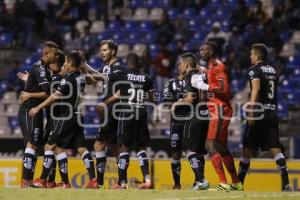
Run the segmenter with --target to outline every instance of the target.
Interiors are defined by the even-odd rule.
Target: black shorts
[[[117,142],[117,134],[118,120],[111,114],[109,114],[107,123],[104,127],[100,127],[96,135],[96,140],[102,142],[104,142],[108,144],[116,144]]]
[[[281,148],[281,145],[279,139],[279,134],[278,119],[276,114],[275,112],[270,114],[266,114],[264,119],[255,121],[255,125],[251,126],[246,125],[243,136],[243,148],[247,147],[254,151],[258,150],[260,147],[262,151],[267,151],[273,148]]]
[[[29,142],[34,145],[37,146],[42,146],[43,144],[43,111],[38,112],[33,118],[29,116],[29,112],[30,108],[25,108],[21,106],[19,111],[18,114],[19,122],[22,132],[24,139],[24,143],[25,145]]]
[[[208,120],[204,120],[192,119],[186,121],[184,127],[183,146],[184,150],[189,150],[197,153],[206,154],[205,145],[208,129]]]
[[[133,150],[138,150],[147,146],[150,138],[149,134],[148,125],[147,110],[142,108],[134,108],[139,110],[137,112],[136,110],[132,113],[127,112],[125,113],[120,113],[118,123],[117,145],[124,145],[130,149]],[[129,117],[130,115],[133,119],[125,119]]]
[[[78,124],[77,117],[72,117],[71,119],[67,120],[53,120],[53,127],[49,135],[47,143],[51,145],[55,144],[59,147],[64,149],[69,148],[75,148],[86,147],[86,141],[84,136],[83,127],[82,127]]]
[[[183,121],[181,121],[171,120],[170,133],[170,148],[172,153],[182,151],[182,146],[183,134],[185,122]]]

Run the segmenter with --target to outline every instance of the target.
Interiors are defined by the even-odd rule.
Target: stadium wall
[[[265,160],[255,159],[251,164],[251,170],[246,178],[245,191],[280,191],[280,175],[273,160]],[[0,188],[14,188],[19,186],[22,170],[22,159],[0,159]],[[155,189],[170,189],[173,183],[169,160],[151,160],[151,171]],[[78,158],[69,158],[69,176],[71,183],[74,188],[81,188],[88,181],[88,175],[84,167],[82,160]],[[142,181],[142,176],[138,160],[131,160],[128,171],[129,187],[132,188],[136,187],[139,181]],[[299,180],[300,182],[300,161],[293,161],[288,161],[288,165],[290,176],[290,181],[294,191],[300,191]],[[115,159],[111,158],[108,162],[106,169],[105,180],[105,185],[107,188],[117,182],[117,167]],[[194,180],[193,172],[192,171],[187,160],[182,160],[182,167],[181,178],[182,188],[189,188],[192,184]],[[210,162],[211,161],[206,161],[205,175],[212,186],[218,185],[218,178]],[[36,176],[40,175],[42,167],[42,158],[39,158],[36,168]],[[58,171],[56,174],[58,182],[60,180]],[[238,166],[238,161],[235,162],[236,166]],[[230,180],[228,173],[227,177],[230,182]]]

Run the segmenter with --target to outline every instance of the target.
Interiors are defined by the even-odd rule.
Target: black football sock
[[[180,178],[181,168],[181,164],[180,160],[174,160],[174,158],[171,162],[172,175],[173,175],[174,184],[178,186],[180,185]]]
[[[188,158],[191,167],[195,175],[195,181],[198,182],[202,182],[202,181],[204,177],[203,178],[203,173],[201,173],[200,167],[198,162],[197,155],[195,152],[189,152],[187,155],[187,160]]]
[[[27,147],[25,150],[23,158],[23,172],[22,179],[27,180],[33,180],[34,171],[36,159],[35,152],[35,150],[31,148]]]
[[[143,176],[143,182],[147,182],[147,183],[151,182],[149,170],[149,163],[146,152],[143,150],[137,153],[137,157],[138,157],[141,169]]]
[[[48,177],[48,181],[50,182],[54,182],[55,181],[56,171],[57,162],[55,157],[54,157],[51,169]]]
[[[42,173],[40,177],[41,179],[46,180],[48,176],[49,175],[51,170],[53,167],[54,156],[54,152],[52,151],[45,151],[44,155],[44,159]]]
[[[89,179],[91,180],[95,179],[95,171],[94,162],[92,157],[90,153],[89,154],[89,150],[88,152],[87,150],[83,153],[82,158],[84,162],[84,164],[87,170],[89,175]]]
[[[276,162],[277,166],[280,171],[282,182],[282,191],[285,190],[285,187],[290,184],[289,183],[288,171],[286,161],[282,153],[277,154],[274,158],[274,159]]]
[[[119,178],[118,183],[119,185],[126,184],[127,182],[127,171],[129,164],[129,153],[125,152],[121,153],[120,154],[118,160],[118,172]]]
[[[103,185],[104,183],[104,176],[106,164],[106,152],[104,151],[99,151],[101,152],[96,152],[96,163],[97,177],[97,181],[99,185]]]
[[[63,183],[67,184],[69,183],[68,174],[68,166],[67,155],[64,151],[63,153],[58,154],[56,158],[57,158],[59,169],[61,177]]]
[[[201,154],[197,154],[198,164],[199,164],[200,172],[201,174],[199,175],[205,177],[204,174],[205,170],[204,172],[205,168],[205,159],[203,155]]]
[[[243,185],[244,183],[245,177],[249,169],[250,165],[250,159],[242,157],[241,158],[239,164],[239,169],[238,174],[239,180],[240,180]]]

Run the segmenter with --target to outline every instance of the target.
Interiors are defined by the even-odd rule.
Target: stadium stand
[[[47,31],[53,24],[57,24],[57,35],[65,36],[62,47],[68,48],[68,44],[72,44],[69,48],[77,47],[84,48],[88,55],[88,62],[98,70],[103,63],[97,57],[97,45],[100,40],[112,38],[119,44],[118,57],[123,58],[130,52],[136,52],[141,57],[149,52],[151,60],[149,73],[155,77],[157,73],[153,65],[162,47],[167,49],[168,54],[172,58],[169,66],[172,76],[176,73],[174,66],[179,52],[192,51],[197,51],[200,44],[207,39],[208,34],[213,36],[208,38],[223,46],[221,55],[229,70],[231,79],[231,88],[234,95],[233,103],[243,103],[249,90],[246,86],[247,69],[250,64],[248,58],[250,45],[254,42],[265,42],[270,48],[271,55],[270,60],[280,73],[280,79],[278,115],[283,123],[290,123],[292,118],[291,113],[299,112],[300,98],[300,10],[299,1],[293,0],[284,1],[276,0],[214,0],[210,1],[204,0],[195,1],[157,0],[124,0],[124,5],[121,9],[121,16],[116,16],[112,9],[113,0],[109,1],[107,5],[101,3],[103,1],[87,0],[89,5],[85,15],[79,15],[82,11],[77,1],[64,0],[70,2],[70,12],[62,13],[63,4],[48,3],[43,24],[38,24],[32,16],[19,16],[16,11],[22,6],[12,1],[0,1],[0,50],[10,49],[21,51],[27,48],[29,52],[16,69],[9,69],[5,63],[6,70],[0,81],[0,94],[1,98],[0,111],[5,111],[4,116],[0,118],[1,127],[0,137],[10,137],[20,134],[18,124],[16,120],[17,112],[17,97],[22,87],[22,82],[16,82],[16,77],[12,76],[18,72],[29,70],[32,64],[37,61],[41,52],[39,45],[42,40],[51,39],[60,44],[59,36],[51,37]],[[230,128],[232,141],[240,142],[241,122],[233,122]],[[26,34],[26,30],[21,28],[25,18],[35,26],[33,35]],[[99,123],[93,119],[96,114],[94,109],[90,108],[84,120],[92,124]],[[96,128],[85,128],[85,135],[92,136],[95,132]],[[15,57],[8,57],[2,52],[1,56],[11,63],[15,62]],[[20,23],[20,30],[12,25],[14,18]],[[183,41],[182,49],[176,49],[176,44],[178,40]],[[34,42],[30,46],[26,46],[26,35]],[[62,20],[61,14],[71,17],[68,21]],[[152,131],[152,135],[160,135],[162,131]],[[213,27],[217,24],[222,37]],[[95,93],[94,89],[86,89],[87,93]],[[105,6],[106,12],[99,10],[100,6]],[[40,34],[35,30],[47,30]],[[91,40],[86,41],[84,36],[89,36]],[[2,63],[0,68],[5,68]]]

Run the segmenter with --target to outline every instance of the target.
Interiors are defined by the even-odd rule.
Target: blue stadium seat
[[[144,1],[140,0],[130,0],[128,3],[128,7],[132,9],[135,9],[140,7],[144,7]]]
[[[142,22],[141,22],[139,26],[140,30],[141,31],[146,32],[151,31],[153,26],[152,23],[153,22],[148,21],[144,21]]]
[[[278,105],[277,115],[279,119],[286,119],[288,116],[288,106],[287,104],[283,102],[279,102]]]
[[[179,14],[179,13],[178,9],[170,8],[170,10],[169,8],[167,12],[169,19],[173,20],[176,19]]]
[[[195,9],[193,8],[188,8],[184,9],[183,13],[183,17],[187,19],[193,19],[195,17],[196,13]]]
[[[144,7],[148,8],[149,9],[157,7],[160,7],[160,0],[146,0],[144,3]]]
[[[132,45],[138,43],[140,43],[142,36],[140,35],[143,35],[139,32],[135,31],[136,32],[129,32],[129,34],[125,42],[126,43]]]
[[[289,106],[293,106],[298,105],[300,104],[300,91],[298,90],[291,90],[291,93],[288,93],[286,96],[286,101]]]
[[[101,65],[102,67],[102,60],[100,58],[96,57],[91,57],[88,61],[88,62],[92,67],[96,68],[100,68]]]
[[[152,58],[156,56],[160,49],[158,45],[155,44],[151,44],[149,47],[150,51],[150,54]]]
[[[120,22],[118,21],[112,21],[108,24],[108,28],[107,29],[111,31],[120,31],[121,27],[122,27]]]
[[[188,22],[188,24],[189,30],[194,31],[198,31],[200,28],[201,26],[199,17],[198,19],[196,18],[193,19],[190,19]]]
[[[118,43],[125,43],[127,38],[125,34],[122,32],[120,31],[113,34],[113,40],[117,42]]]
[[[0,47],[5,47],[11,44],[12,40],[12,34],[8,33],[3,33],[5,34],[1,34],[0,37]]]
[[[113,32],[108,31],[104,31],[106,32],[103,32],[99,34],[98,34],[96,38],[97,42],[100,42],[101,40],[110,39],[111,39],[111,38],[113,34]]]
[[[171,4],[170,3],[171,0],[160,0],[160,7],[162,8],[169,9]]]
[[[18,126],[19,128],[19,122],[18,117],[9,117],[9,127],[13,129],[17,128]]]
[[[287,67],[291,69],[293,69],[300,68],[300,55],[293,55],[295,56],[290,56],[287,63]]]
[[[149,31],[151,32],[147,32],[144,36],[142,40],[142,42],[149,45],[150,44],[154,43],[157,37],[157,32],[153,31]]]
[[[193,35],[192,39],[194,40],[203,41],[204,41],[205,37],[206,39],[206,34],[202,32],[195,32]]]
[[[130,31],[136,31],[136,27],[138,26],[137,22],[133,21],[126,21],[124,27],[122,28],[126,31],[132,32]]]

